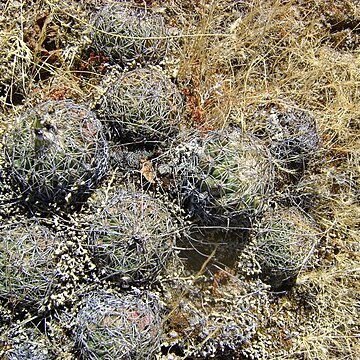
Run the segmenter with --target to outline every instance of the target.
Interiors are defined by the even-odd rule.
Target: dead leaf
[[[150,161],[144,161],[143,160],[142,165],[140,172],[149,183],[154,184],[155,182],[155,172],[153,167]]]

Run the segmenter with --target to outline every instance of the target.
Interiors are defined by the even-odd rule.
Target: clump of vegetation
[[[93,22],[92,41],[92,47],[95,52],[104,54],[114,61],[124,66],[132,67],[139,64],[143,65],[147,63],[156,64],[163,60],[167,53],[169,40],[168,39],[168,31],[163,18],[160,14],[156,14],[152,13],[150,8],[146,11],[138,7],[135,7],[125,3],[113,3],[102,7],[95,17]]]
[[[5,155],[9,165],[10,175],[15,185],[19,187],[22,193],[23,199],[31,208],[38,208],[45,211],[51,211],[51,203],[69,208],[84,200],[97,185],[107,172],[108,150],[100,121],[83,105],[79,105],[71,101],[48,101],[28,110],[19,117],[13,129],[7,136],[5,140]]]
[[[34,306],[38,309],[43,309],[54,282],[55,276],[55,268],[54,257],[59,241],[51,231],[34,220],[28,220],[24,219],[20,222],[13,223],[9,222],[3,224],[0,229],[0,297],[12,306],[21,305],[30,308]]]
[[[75,324],[86,293],[104,288],[119,300],[138,294],[137,301],[142,301],[142,286],[158,292],[167,314],[161,324],[163,341],[139,356],[169,359],[223,359],[306,359],[310,360],[355,359],[360,351],[358,338],[359,268],[360,108],[359,73],[359,8],[357,0],[295,1],[269,0],[234,1],[225,0],[99,1],[0,1],[0,133],[9,136],[18,114],[40,101],[74,99],[87,103],[94,95],[93,89],[107,88],[102,76],[116,64],[122,71],[157,64],[175,79],[183,97],[185,110],[176,122],[174,132],[163,131],[163,140],[157,140],[159,127],[133,141],[130,135],[115,144],[111,160],[122,172],[108,173],[122,182],[114,186],[115,194],[124,188],[129,179],[139,180],[136,185],[152,198],[151,190],[169,191],[188,209],[190,230],[167,257],[168,273],[157,271],[153,277],[145,270],[143,280],[127,280],[125,276],[106,276],[88,238],[92,218],[105,212],[105,207],[92,200],[73,213],[74,223],[51,212],[54,206],[41,205],[48,218],[39,220],[57,231],[56,237],[63,239],[55,254],[55,279],[46,295],[46,313],[30,302],[17,302],[12,293],[0,298],[0,358],[20,349],[18,357],[43,358],[35,349],[38,338],[26,334],[34,324],[56,345],[57,358],[67,359],[93,356],[80,339],[97,327],[91,324],[83,334]],[[253,214],[239,209],[239,218],[231,218],[233,229],[229,229],[229,211],[216,209],[213,203],[231,199],[230,193],[220,192],[215,184],[234,184],[243,190],[238,182],[212,175],[213,167],[226,173],[204,148],[210,146],[208,139],[213,138],[215,149],[218,142],[212,132],[235,127],[265,146],[271,169],[271,181],[259,208],[255,201]],[[6,221],[1,230],[27,223],[19,214],[29,208],[16,204],[28,198],[19,185],[0,156],[0,216]],[[105,8],[115,10],[103,16],[114,20],[120,12],[125,19],[121,29],[129,29],[138,24],[136,31],[155,18],[167,26],[163,33],[155,33],[156,23],[139,36],[98,26],[99,16]],[[180,175],[189,173],[185,167],[200,168],[208,161],[209,171],[194,173],[190,185],[201,205],[192,204]],[[273,261],[266,272],[266,261],[279,251],[265,241],[269,236],[286,249],[283,239],[294,240],[280,258],[286,260],[286,264]],[[233,141],[224,141],[222,159],[231,168],[232,153],[237,152],[239,165],[248,158],[238,150],[225,151]],[[190,132],[172,144],[169,152],[163,147],[177,130],[190,127],[199,133],[195,136]],[[132,319],[133,327],[126,334],[150,331]],[[118,55],[109,53],[122,40],[125,48]],[[113,329],[107,317],[101,330],[107,334]],[[95,46],[97,35],[109,40]],[[20,324],[19,331],[8,331],[8,326]],[[53,358],[53,346],[48,344],[48,358]],[[113,71],[114,81],[125,74]],[[18,251],[4,248],[4,256]],[[261,180],[253,182],[255,187],[265,185]],[[140,176],[123,176],[125,172],[135,173]],[[291,234],[277,240],[278,233]],[[103,192],[112,198],[105,184]],[[71,335],[79,340],[75,348]],[[66,201],[56,206],[69,206]]]
[[[4,109],[20,104],[39,91],[39,86],[43,85],[42,81],[51,81],[51,76],[57,73],[68,74],[70,69],[78,67],[85,70],[89,59],[82,59],[84,49],[88,47],[89,19],[89,12],[86,8],[88,4],[65,0],[60,4],[55,1],[46,1],[40,2],[31,0],[26,2],[4,2],[0,8],[0,50],[0,102]],[[71,84],[67,83],[63,87],[71,87]]]
[[[100,277],[104,279],[113,279],[127,287],[131,283],[148,282],[155,278],[158,273],[162,270],[167,260],[172,253],[174,244],[180,230],[176,222],[164,199],[152,196],[144,192],[129,188],[129,190],[123,189],[112,191],[108,189],[99,189],[90,200],[90,211],[93,215],[85,220],[88,233],[88,246],[100,271]]]
[[[124,142],[141,142],[154,143],[165,140],[174,135],[178,130],[182,112],[182,97],[178,89],[164,73],[156,68],[148,68],[138,69],[128,72],[122,72],[115,68],[106,76],[103,82],[104,93],[98,104],[98,114],[108,125],[113,136],[118,137]]]
[[[170,151],[170,161],[173,166],[173,176],[178,187],[182,204],[188,209],[189,213],[202,223],[208,225],[249,227],[249,219],[259,214],[267,203],[273,187],[273,169],[270,156],[261,141],[252,136],[236,130],[210,132],[204,137],[196,136]]]
[[[287,288],[293,285],[299,272],[309,268],[309,265],[313,259],[316,247],[319,243],[318,231],[314,224],[295,208],[288,209],[277,209],[269,212],[265,215],[260,223],[256,237],[257,241],[257,246],[255,254],[258,261],[262,269],[262,276],[263,281],[271,285],[273,289],[277,290]]]
[[[129,294],[118,295],[104,292],[92,293],[85,298],[83,308],[79,311],[75,320],[75,338],[76,344],[82,357],[86,359],[128,359],[141,360],[147,358],[153,358],[158,349],[160,344],[161,322],[159,311],[160,307],[157,298],[149,293]]]

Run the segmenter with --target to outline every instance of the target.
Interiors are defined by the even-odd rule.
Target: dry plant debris
[[[90,12],[83,3],[71,1],[64,1],[61,5],[56,1],[48,0],[44,1],[8,1],[1,4],[0,13],[0,44],[1,54],[0,67],[1,71],[0,82],[0,96],[1,106],[5,110],[6,106],[19,105],[40,86],[39,81],[45,81],[58,71],[67,72],[74,70],[86,62],[85,50],[90,40],[88,36],[91,28],[89,21]]]
[[[47,337],[38,329],[34,326],[32,327],[26,326],[26,322],[22,323],[10,326],[3,335],[2,333],[0,339],[3,345],[0,353],[3,360],[45,360],[56,359],[55,352],[52,345]]]
[[[177,353],[182,358],[218,358],[237,359],[247,355],[248,351],[243,348],[250,345],[257,336],[258,329],[266,322],[269,315],[270,302],[268,296],[268,287],[259,280],[249,281],[235,274],[230,269],[218,270],[211,279],[199,273],[191,278],[183,276],[181,269],[177,264],[177,278],[164,279],[165,298],[168,309],[165,319],[165,332],[163,338],[163,345],[169,353]],[[256,350],[254,346],[252,354],[262,358],[267,355],[266,344],[261,344]]]
[[[7,32],[3,31],[0,40],[1,55],[0,66],[0,70],[2,75],[0,79],[0,99],[1,103],[7,103],[11,102],[11,99],[18,97],[23,98],[23,93],[27,90],[27,85],[30,80],[29,75],[31,64],[33,60],[33,54],[21,38],[18,37],[18,32],[14,29]]]

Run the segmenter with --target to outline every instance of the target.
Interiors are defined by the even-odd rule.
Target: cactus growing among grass
[[[5,154],[9,164],[11,177],[15,185],[19,186],[25,201],[33,208],[50,211],[52,204],[68,208],[73,205],[84,200],[104,176],[107,168],[108,156],[107,142],[104,137],[100,121],[83,105],[79,105],[71,101],[48,101],[37,106],[24,113],[17,121],[15,127],[5,140]]]
[[[300,171],[304,169],[311,158],[318,149],[319,142],[319,138],[316,127],[315,121],[311,115],[304,111],[294,109],[290,109],[284,112],[280,112],[273,109],[267,119],[265,126],[265,131],[269,139],[270,151],[281,168]]]
[[[92,40],[92,48],[96,53],[100,53],[109,57],[112,61],[120,63],[123,66],[132,66],[149,63],[155,64],[163,60],[166,55],[168,48],[168,31],[161,15],[157,14],[153,14],[149,11],[145,11],[139,8],[131,7],[123,3],[114,3],[103,7],[95,17],[93,25]]]

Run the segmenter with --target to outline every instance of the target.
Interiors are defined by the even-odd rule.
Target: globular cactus
[[[248,227],[250,219],[261,213],[267,203],[273,187],[273,169],[270,157],[266,149],[258,139],[242,133],[238,130],[210,132],[204,138],[195,133],[193,138],[171,149],[168,155],[170,176],[173,177],[174,186],[180,193],[180,202],[201,225]],[[164,167],[163,164],[156,164],[156,168]],[[166,155],[159,161],[166,162]]]
[[[268,139],[270,150],[277,164],[283,169],[298,171],[302,171],[319,148],[319,136],[317,132],[316,124],[314,118],[307,112],[295,109],[289,109],[286,111],[278,111],[274,107],[266,119],[265,128],[265,133]]]
[[[166,140],[178,132],[180,122],[183,108],[183,99],[178,89],[164,73],[158,69],[154,68],[137,69],[129,72],[122,72],[114,68],[103,81],[104,94],[100,99],[97,106],[99,116],[108,126],[111,133],[115,138],[119,137],[122,142],[141,142],[154,143]]]
[[[52,210],[51,204],[67,209],[82,202],[95,188],[106,173],[108,161],[108,149],[101,123],[91,111],[84,105],[79,105],[71,101],[47,101],[27,111],[18,118],[14,128],[7,136],[5,142],[5,154],[10,170],[10,175],[15,185],[20,188],[24,201],[33,209],[39,209],[46,212]]]
[[[55,279],[55,252],[58,246],[59,241],[55,235],[47,228],[41,225],[35,220],[24,219],[20,221],[4,223],[0,228],[0,297],[8,302],[13,306],[21,305],[30,309],[34,307],[38,309],[42,308],[46,303]]]
[[[110,192],[106,189],[101,189],[92,196],[89,202],[91,216],[82,220],[84,229],[88,232],[88,247],[99,269],[101,278],[113,280],[122,285],[127,286],[132,283],[139,283],[152,281],[163,268],[172,252],[179,229],[174,219],[171,211],[163,199],[154,197],[140,191],[120,189]]]
[[[308,268],[311,263],[318,241],[318,231],[314,223],[295,208],[284,209],[286,208],[267,212],[257,227],[255,256],[262,269],[262,279],[276,290],[284,289],[293,285],[299,272],[304,269]]]
[[[150,10],[146,11],[139,8],[131,7],[123,3],[115,3],[103,7],[96,15],[93,22],[92,41],[92,50],[97,53],[102,54],[110,58],[112,61],[128,67],[135,66],[139,64],[156,64],[163,60],[167,53],[169,45],[169,35],[163,17],[158,14],[153,14]]]
[[[139,294],[121,294],[117,295],[103,291],[98,293],[91,293],[85,298],[83,307],[78,313],[75,320],[75,327],[74,336],[77,347],[83,359],[101,360],[110,359],[126,360],[129,359],[136,360],[151,359],[155,357],[155,353],[160,350],[161,319],[159,311],[160,307],[157,298],[153,295],[147,293]]]

